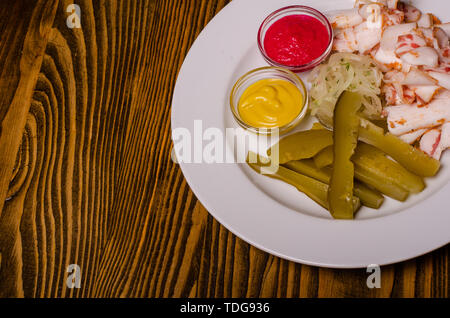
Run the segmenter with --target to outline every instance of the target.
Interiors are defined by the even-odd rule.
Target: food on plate
[[[268,156],[272,154],[274,147],[278,147],[279,159],[279,163],[282,164],[293,160],[297,160],[311,158],[323,149],[333,144],[333,137],[332,132],[325,129],[313,129],[315,130],[302,131],[292,134],[283,138],[277,143],[267,150]]]
[[[425,184],[422,178],[410,172],[396,162],[388,158],[385,153],[374,147],[360,141],[352,158],[352,162],[356,165],[356,170],[369,170],[386,180],[390,180],[395,184],[404,189],[412,193],[419,193],[425,188]],[[327,166],[331,165],[334,160],[334,155],[332,151],[329,151],[331,147],[326,148],[326,155],[322,155],[322,160],[330,162]]]
[[[286,80],[278,79],[263,79],[254,83],[244,90],[240,98],[238,104],[238,111],[242,120],[251,126],[259,128],[268,128],[281,127],[286,125],[293,121],[300,113],[304,107],[303,96],[299,89],[292,83]]]
[[[271,59],[280,64],[290,66],[304,65],[320,57],[327,48],[329,44],[329,34],[324,24],[315,18],[308,15],[302,15],[296,14],[283,17],[272,24],[266,32],[264,39],[264,47],[267,54]]]
[[[356,180],[354,180],[354,192],[355,196],[359,197],[361,202],[363,205],[373,209],[379,209],[382,205],[384,201],[384,198],[382,194],[373,188],[371,188],[363,183],[360,182]]]
[[[334,218],[343,219],[352,219],[354,208],[351,198],[353,194],[354,166],[351,160],[358,141],[358,134],[360,123],[360,119],[357,113],[361,107],[362,103],[361,95],[348,91],[344,91],[339,98],[334,110],[333,125],[333,147],[334,161],[328,197],[330,212]]]
[[[384,178],[382,174],[377,173],[376,169],[362,169],[360,165],[355,165],[355,178],[359,180],[365,184],[379,191],[383,194],[398,201],[404,202],[408,198],[410,193],[406,190],[390,180]]]
[[[380,193],[400,201],[405,201],[410,194],[419,193],[425,189],[425,183],[422,177],[435,175],[439,169],[440,165],[438,161],[384,130],[361,116],[358,112],[361,106],[361,96],[357,93],[345,91],[339,99],[334,111],[332,132],[316,122],[312,129],[295,133],[283,138],[275,145],[267,150],[270,157],[274,147],[278,147],[283,174],[287,173],[285,169],[291,170],[329,185],[327,199],[329,201],[327,206],[333,217],[341,219],[351,219],[357,209],[354,205],[353,196],[358,197],[363,205],[373,208],[379,208],[383,201],[380,197]],[[287,177],[282,178],[277,175],[278,179],[286,181]],[[355,183],[354,177],[360,182]],[[333,184],[333,175],[336,180]]]
[[[450,47],[449,39],[450,33],[450,23],[442,23],[434,14],[422,12],[410,4],[399,1],[365,1],[355,1],[355,8],[329,15],[335,34],[333,48],[338,53],[352,53],[371,58],[383,74],[381,89],[383,100],[383,116],[387,119],[389,132],[416,146],[433,158],[439,159],[441,154],[449,146],[438,141],[443,126],[450,121]],[[366,38],[367,32],[364,28],[369,22],[372,36],[369,44]],[[326,65],[321,65],[323,76],[331,77],[323,69]],[[326,94],[319,91],[310,94],[316,99],[315,95]],[[312,108],[319,108],[314,102]],[[326,105],[324,109],[328,110],[330,106]],[[430,145],[434,140],[435,146]],[[436,153],[433,149],[440,149]],[[326,92],[333,93],[332,89]]]
[[[268,176],[289,183],[327,209],[335,219],[352,219],[361,205],[379,210],[386,196],[403,202],[411,195],[420,193],[427,187],[424,178],[436,176],[441,166],[440,161],[443,152],[450,147],[450,23],[443,23],[431,13],[423,13],[411,4],[393,0],[356,0],[354,8],[330,13],[329,17],[334,33],[332,54],[312,71],[309,78],[311,89],[310,113],[318,119],[311,129],[294,133],[282,138],[266,151],[268,155],[279,154],[279,171]],[[286,14],[273,21],[264,32],[264,45],[270,58],[288,67],[305,61],[297,60],[298,44],[309,47],[296,36],[324,32],[326,24],[321,25],[302,15]],[[316,45],[320,51],[324,50],[327,42],[323,39],[308,39],[309,43]],[[264,166],[261,162],[253,163],[246,161],[259,174]],[[249,94],[250,99],[261,100],[258,96]],[[305,31],[305,25],[309,23],[311,30]],[[285,8],[274,13],[284,12]],[[308,53],[307,57],[315,56]]]
[[[285,167],[294,171],[305,175],[311,177],[324,183],[329,184],[331,177],[331,169],[321,169],[317,167],[312,159],[303,159],[305,160],[291,161],[283,165]],[[372,189],[360,182],[356,181],[354,183],[354,195],[360,199],[362,205],[375,209],[379,209],[384,201],[384,197],[376,190]]]
[[[317,203],[326,209],[328,209],[328,185],[315,179],[286,168],[280,165],[277,172],[272,174],[266,174],[266,176],[283,181],[295,187],[299,191],[305,194]],[[255,154],[250,152],[247,158],[247,164],[256,172],[260,174],[262,173],[261,168],[270,165],[270,161],[266,158],[263,159]],[[360,205],[360,200],[356,197],[351,197],[352,203],[356,211]],[[258,158],[257,162],[252,162],[248,159],[253,157]],[[262,162],[268,162],[263,164]]]
[[[450,100],[439,99],[435,99],[428,104],[423,106],[417,104],[392,106],[386,107],[385,110],[388,115],[388,125],[391,133],[400,136],[406,133],[420,129],[423,127],[438,127],[445,123],[447,118],[450,118]]]
[[[374,164],[373,162],[368,163],[360,160],[361,154],[360,146],[363,142],[359,142],[352,160],[355,165],[355,178],[374,189],[375,189],[387,196],[399,201],[405,201],[409,195],[409,192],[403,188],[399,186],[397,182],[392,182],[391,178],[385,178],[385,173],[378,164]],[[334,158],[333,151],[333,147],[329,146],[313,158],[316,165],[316,157],[320,156],[321,160],[320,162],[322,166],[321,169],[328,167],[333,165]],[[362,167],[361,164],[365,164],[367,163],[371,165],[368,167]]]
[[[374,119],[380,119],[382,112],[382,103],[380,97],[381,90],[380,90],[382,75],[370,57],[347,53],[340,53],[331,55],[328,61],[317,67],[311,72],[311,87],[310,91],[311,101],[310,107],[312,116],[313,114],[324,124],[330,128],[332,125],[333,112],[338,98],[345,90],[359,93],[362,97],[362,113],[369,118]]]
[[[377,126],[369,121],[362,118],[359,133],[359,140],[376,147],[384,152],[395,160],[408,170],[417,175],[424,177],[431,177],[436,175],[440,167],[440,162],[424,153],[424,152],[401,140],[401,139]]]
[[[411,193],[419,193],[424,190],[425,184],[422,178],[410,172],[396,162],[390,159],[380,150],[374,147],[361,142],[358,146],[357,150],[351,160],[358,166],[360,170],[369,170],[383,178],[384,180],[388,180]]]
[[[334,157],[333,156],[333,148],[334,147],[330,146],[322,150],[315,156],[314,156],[313,160],[315,164],[318,168],[323,168],[329,166],[333,164]]]
[[[270,66],[255,69],[248,72],[239,78],[234,85],[230,93],[230,109],[235,119],[240,126],[255,133],[265,135],[272,134],[276,129],[279,135],[286,133],[292,129],[303,120],[307,113],[308,109],[308,92],[301,78],[292,71],[283,68]]]
[[[301,192],[305,193],[309,197],[324,208],[328,209],[327,195],[328,189],[328,185],[315,179],[297,173],[284,167],[280,166],[277,172],[273,174],[267,174],[266,176],[283,181],[297,188]],[[260,160],[259,156],[257,156],[258,160],[254,163],[249,160],[252,156],[255,156],[255,154],[249,153],[247,157],[247,164],[255,171],[261,175],[261,168],[268,164],[260,163],[263,161],[268,163],[268,159]]]
[[[331,49],[332,39],[332,28],[325,16],[315,9],[304,6],[298,6],[294,5],[275,11],[264,20],[258,32],[258,42],[259,48],[263,56],[270,65],[286,67],[291,70],[300,71],[304,71],[313,67],[320,63],[329,53]]]
[[[432,129],[423,134],[423,136],[420,142],[420,147],[423,151],[437,160],[439,159],[441,155],[444,150],[450,147],[450,122],[446,122],[440,129],[438,128]]]

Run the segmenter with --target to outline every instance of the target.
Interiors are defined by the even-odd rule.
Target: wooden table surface
[[[8,297],[245,297],[449,297],[449,246],[416,259],[382,268],[381,289],[368,289],[366,270],[336,270],[299,265],[264,253],[237,238],[212,218],[190,190],[179,167],[170,160],[171,142],[170,130],[171,100],[176,77],[190,46],[207,23],[227,4],[227,0],[141,0],[76,0],[81,9],[81,28],[69,28],[66,23],[69,0],[1,0],[0,5],[0,296]],[[81,289],[66,286],[68,264],[79,264],[81,272]]]

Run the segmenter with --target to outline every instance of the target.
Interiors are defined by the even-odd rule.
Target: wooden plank
[[[7,207],[3,209],[4,203],[7,197],[20,144],[25,140],[23,145],[31,143],[30,139],[35,138],[36,126],[34,121],[30,120],[28,130],[24,132],[25,125],[29,116],[31,99],[40,69],[50,30],[53,23],[58,2],[57,0],[47,1],[43,0],[37,1],[19,0],[21,1],[4,1],[0,2],[0,115],[0,249],[1,253],[0,290],[0,296],[24,296],[23,288],[21,256],[22,249],[19,226],[23,209],[23,195],[19,194],[17,198]],[[29,177],[22,180],[23,185],[30,183]]]
[[[58,2],[57,0],[47,1],[40,1],[22,0],[7,2],[3,0],[0,4],[0,29],[2,33],[0,43],[0,151],[1,155],[0,160],[0,212],[2,209],[12,172],[29,108],[33,91],[41,65],[44,51],[46,47],[50,29],[53,23]]]

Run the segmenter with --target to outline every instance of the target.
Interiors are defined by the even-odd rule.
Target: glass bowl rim
[[[260,52],[268,63],[273,66],[282,68],[286,68],[294,72],[301,72],[309,70],[319,64],[324,60],[325,60],[331,51],[333,43],[334,35],[333,28],[328,18],[321,12],[311,7],[302,5],[290,5],[276,10],[271,13],[264,19],[259,28],[257,36],[257,41],[258,47]],[[262,35],[262,31],[268,22],[276,15],[288,10],[298,10],[302,13],[307,12],[312,14],[315,18],[319,18],[323,19],[326,23],[325,25],[329,34],[329,38],[327,47],[321,55],[315,59],[305,64],[291,66],[282,64],[277,62],[272,59],[267,55],[263,45],[261,37]],[[291,12],[294,14],[296,12]]]
[[[280,135],[289,131],[299,124],[304,117],[305,117],[309,107],[309,93],[302,79],[292,71],[283,67],[271,66],[266,66],[264,67],[260,67],[249,71],[237,79],[231,90],[229,104],[230,102],[230,108],[234,118],[241,127],[254,133],[262,135],[271,135],[274,130],[278,130]],[[260,128],[248,124],[242,120],[237,110],[239,100],[235,104],[235,95],[238,85],[257,73],[270,70],[283,73],[292,77],[299,82],[301,88],[300,89],[296,83],[295,86],[299,89],[303,96],[302,104],[302,108],[299,114],[289,123],[279,127],[271,128]]]

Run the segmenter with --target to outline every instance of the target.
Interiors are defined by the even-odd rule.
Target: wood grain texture
[[[0,294],[5,297],[448,297],[449,285],[448,246],[416,259],[382,268],[382,289],[367,289],[365,270],[343,270],[321,269],[289,262],[260,251],[237,238],[211,217],[192,193],[178,166],[170,160],[170,108],[174,84],[183,60],[194,40],[208,22],[227,4],[227,0],[154,0],[76,0],[81,9],[81,29],[71,29],[66,26],[68,0],[46,1],[0,1]],[[66,284],[68,264],[78,264],[81,269],[81,288],[69,289]]]

